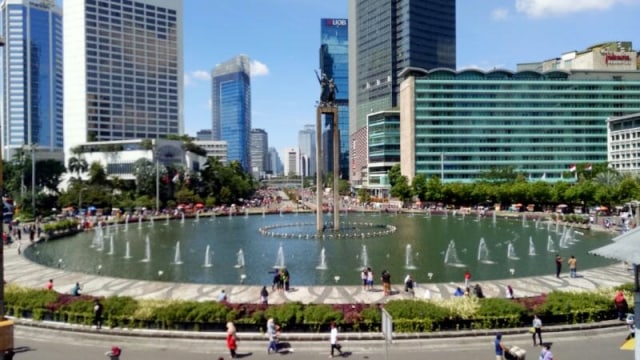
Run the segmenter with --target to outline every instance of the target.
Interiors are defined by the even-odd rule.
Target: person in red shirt
[[[49,290],[53,290],[53,279],[49,279],[49,280],[46,285],[46,289]]]
[[[232,358],[236,358],[237,356],[236,352],[237,348],[237,344],[236,331],[234,324],[231,322],[226,323],[227,329],[227,334],[226,341],[227,347],[229,350]]]
[[[471,279],[471,274],[469,270],[468,269],[465,271],[464,278],[465,284],[465,288],[467,288]]]

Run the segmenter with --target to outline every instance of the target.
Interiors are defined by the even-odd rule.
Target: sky
[[[319,96],[319,86],[313,70],[319,68],[320,18],[348,18],[348,0],[183,0],[184,20],[184,121],[186,133],[194,137],[198,130],[211,128],[211,86],[210,73],[215,66],[240,54],[248,55],[252,63],[252,128],[266,129],[270,145],[281,152],[288,147],[297,147],[298,132],[306,125],[315,123],[315,103]],[[640,13],[640,0],[457,0],[457,69],[472,68],[488,69],[497,68],[515,70],[516,64],[551,59],[571,50],[582,50],[594,44],[609,41],[632,41],[634,49],[640,49],[640,33],[637,20]]]

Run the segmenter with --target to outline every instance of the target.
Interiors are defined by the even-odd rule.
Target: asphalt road
[[[231,359],[222,340],[211,341],[161,338],[120,337],[19,327],[15,331],[15,345],[20,351],[13,358],[19,360],[73,360],[106,359],[105,353],[111,346],[116,344],[123,348],[122,360],[201,360],[217,360],[221,355],[225,359]],[[459,338],[413,340],[398,341],[386,347],[383,341],[355,341],[343,342],[344,359],[382,360],[387,359],[417,360],[432,359],[463,360],[476,359],[494,359],[492,337],[463,337]],[[626,335],[626,329],[620,328],[558,333],[543,333],[543,340],[553,342],[552,350],[555,358],[562,360],[604,359],[633,359],[633,352],[618,349]],[[308,342],[292,343],[290,350],[281,354],[266,354],[267,342],[253,341],[243,342],[240,333],[239,352],[241,358],[252,359],[327,359],[329,351],[329,344],[322,342]],[[520,335],[505,336],[503,340],[508,346],[515,345],[525,349],[529,360],[538,360],[540,347],[533,348],[529,333]]]

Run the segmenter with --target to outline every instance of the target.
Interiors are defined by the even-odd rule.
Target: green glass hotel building
[[[503,70],[482,71],[473,69],[466,70],[406,68],[402,74],[403,79],[400,89],[400,117],[389,116],[385,119],[376,118],[375,126],[398,127],[399,131],[387,133],[389,139],[376,139],[373,144],[387,143],[399,149],[402,174],[411,179],[419,173],[429,178],[435,175],[441,177],[445,183],[456,182],[473,182],[492,168],[510,166],[533,181],[573,181],[574,175],[570,170],[573,164],[603,163],[607,161],[607,118],[640,112],[640,71],[626,71],[555,70],[544,72],[526,70],[514,72]],[[385,174],[369,165],[368,174],[370,183],[380,183]]]

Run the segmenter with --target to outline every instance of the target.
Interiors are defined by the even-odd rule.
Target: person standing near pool
[[[577,260],[574,255],[571,255],[570,260],[569,258],[568,263],[570,271],[570,277],[572,278],[576,278],[577,276]]]
[[[557,253],[555,258],[556,272],[556,277],[559,278],[560,278],[560,274],[562,269],[562,261],[563,261],[562,257],[558,254]]]

